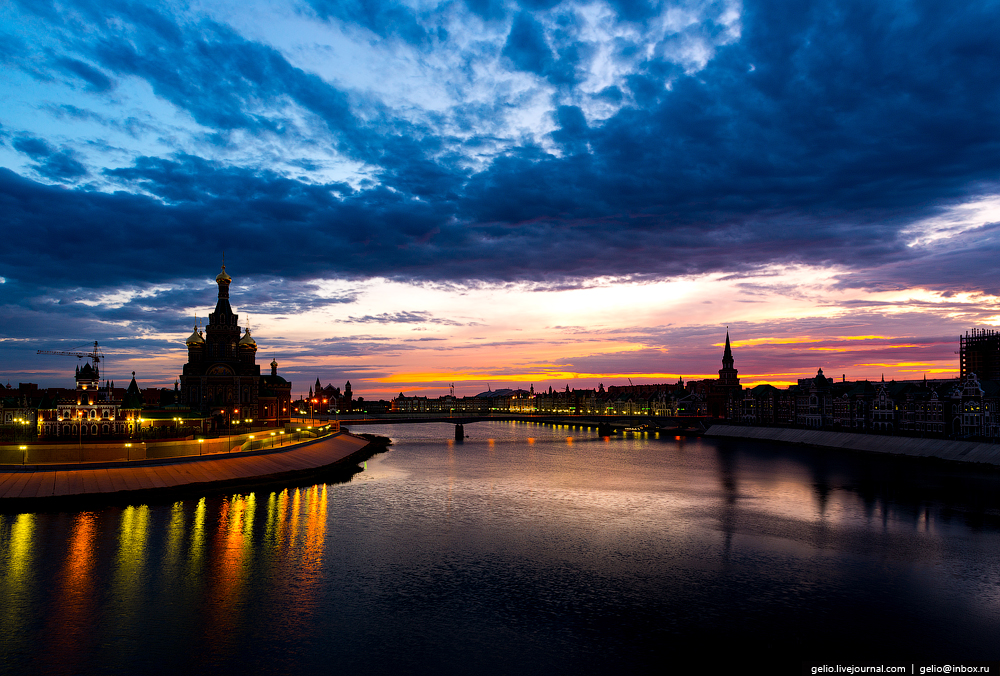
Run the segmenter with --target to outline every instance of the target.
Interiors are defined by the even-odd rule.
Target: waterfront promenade
[[[369,440],[344,433],[285,447],[234,454],[183,457],[159,460],[147,460],[129,463],[115,462],[80,465],[0,466],[0,507],[8,500],[47,501],[45,500],[160,494],[191,489],[218,488],[302,477],[348,461],[368,444]]]

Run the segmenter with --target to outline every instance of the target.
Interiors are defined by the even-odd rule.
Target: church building
[[[214,417],[217,424],[227,424],[236,420],[252,420],[254,426],[280,426],[290,419],[291,383],[277,375],[277,362],[272,359],[270,375],[261,375],[260,367],[256,362],[257,345],[248,326],[242,334],[237,317],[230,306],[229,288],[232,281],[223,264],[221,273],[217,276],[218,298],[215,311],[211,313],[204,334],[196,327],[187,339],[188,359],[181,376],[181,405]]]

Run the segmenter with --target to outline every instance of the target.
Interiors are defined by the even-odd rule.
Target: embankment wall
[[[861,434],[845,432],[728,425],[713,425],[704,435],[711,437],[729,437],[766,440],[823,447],[923,457],[932,457],[953,461],[1000,465],[1000,444],[938,439],[925,439]]]

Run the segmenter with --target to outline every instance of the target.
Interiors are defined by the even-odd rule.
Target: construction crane
[[[67,351],[37,350],[37,354],[49,354],[67,356],[74,356],[78,358],[88,358],[93,364],[95,371],[95,376],[99,376],[99,363],[104,357],[97,341],[95,341],[91,352]]]

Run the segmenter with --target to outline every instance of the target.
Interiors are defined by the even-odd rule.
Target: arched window
[[[68,436],[70,433],[70,426],[68,425],[64,425],[63,428],[63,434]]]

